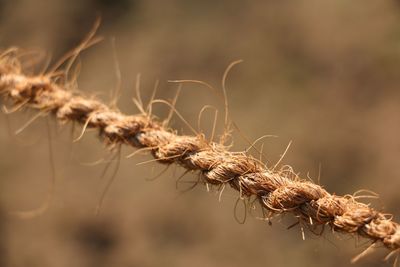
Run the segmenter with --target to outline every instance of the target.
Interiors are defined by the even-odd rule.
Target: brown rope
[[[114,145],[124,144],[139,148],[148,148],[156,160],[164,164],[178,164],[189,171],[200,171],[204,182],[221,186],[228,184],[240,192],[243,197],[256,196],[263,208],[273,214],[290,212],[300,219],[301,224],[311,227],[328,225],[335,231],[359,235],[370,239],[374,242],[380,241],[384,246],[393,251],[400,249],[400,226],[385,215],[356,200],[350,195],[342,197],[331,194],[318,185],[281,172],[269,169],[259,161],[243,152],[231,152],[221,144],[207,141],[203,135],[194,136],[178,135],[174,132],[166,129],[162,124],[149,116],[141,115],[125,115],[96,100],[90,99],[67,90],[62,84],[58,84],[49,76],[28,76],[23,73],[16,59],[11,56],[3,56],[0,60],[0,93],[3,97],[11,100],[14,107],[26,107],[54,115],[60,122],[79,122],[89,128],[97,128],[101,137],[109,144]]]

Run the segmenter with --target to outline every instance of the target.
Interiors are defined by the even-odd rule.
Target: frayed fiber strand
[[[400,249],[400,226],[387,215],[377,211],[365,204],[358,202],[351,195],[339,196],[329,193],[322,187],[307,180],[302,180],[294,176],[289,176],[279,171],[267,168],[262,162],[244,152],[230,152],[223,144],[206,140],[203,135],[179,135],[174,131],[169,129],[151,116],[142,115],[125,115],[94,99],[88,98],[83,95],[67,90],[65,85],[57,81],[50,75],[31,76],[24,73],[15,56],[5,53],[0,59],[0,95],[11,102],[13,109],[28,108],[36,110],[42,114],[50,114],[62,123],[71,122],[77,122],[88,128],[94,128],[98,130],[100,136],[109,145],[128,145],[136,148],[149,150],[156,161],[165,164],[177,164],[189,171],[196,171],[200,173],[203,182],[210,184],[224,186],[228,184],[240,192],[241,197],[256,197],[264,210],[271,214],[292,213],[300,220],[300,224],[312,228],[316,226],[329,226],[335,231],[351,234],[356,234],[371,239],[373,243],[380,242],[388,249],[393,252]]]

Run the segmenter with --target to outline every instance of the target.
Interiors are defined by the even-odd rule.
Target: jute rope
[[[16,59],[11,56],[3,56],[0,60],[0,93],[3,99],[10,99],[14,108],[30,108],[46,114],[50,114],[61,122],[78,122],[86,127],[98,129],[100,137],[104,139],[108,144],[117,145],[123,144],[138,148],[147,148],[155,159],[162,164],[178,164],[187,170],[200,172],[204,182],[215,185],[229,185],[240,192],[242,197],[255,196],[265,210],[273,214],[286,213],[291,213],[298,217],[302,225],[311,227],[328,225],[335,231],[352,234],[357,234],[370,239],[374,242],[381,242],[387,249],[394,251],[400,249],[400,226],[388,216],[371,208],[367,205],[356,201],[351,195],[339,196],[329,193],[319,185],[313,183],[307,180],[302,180],[268,168],[260,161],[244,152],[231,152],[222,144],[208,141],[201,135],[195,136],[179,135],[151,117],[142,115],[124,115],[117,110],[111,108],[97,100],[91,99],[66,89],[63,84],[58,83],[48,75],[30,76],[23,73]]]

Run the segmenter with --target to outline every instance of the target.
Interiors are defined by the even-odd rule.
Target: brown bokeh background
[[[51,54],[53,62],[79,43],[90,30],[97,15],[102,14],[102,23],[99,33],[105,41],[82,53],[79,60],[82,65],[78,83],[81,91],[108,101],[110,93],[117,84],[114,52],[120,65],[123,91],[118,105],[124,113],[138,113],[131,101],[136,75],[142,73],[142,96],[149,100],[155,80],[160,80],[157,98],[172,99],[178,86],[166,82],[170,79],[193,79],[204,80],[219,89],[223,72],[232,60],[241,59],[245,61],[233,69],[227,80],[230,114],[240,130],[235,132],[233,150],[245,150],[248,146],[247,139],[252,141],[265,134],[278,135],[262,141],[269,166],[276,162],[291,140],[292,145],[283,162],[292,166],[303,177],[309,176],[317,182],[320,172],[320,183],[333,194],[351,194],[360,189],[372,190],[381,196],[378,200],[364,199],[378,209],[393,213],[395,220],[400,221],[399,196],[400,180],[400,91],[400,3],[396,1],[308,1],[219,1],[47,0],[0,0],[0,47],[17,46],[32,50],[40,49]],[[326,231],[320,238],[308,232],[303,242],[299,227],[285,229],[297,220],[289,216],[274,218],[271,228],[266,222],[257,219],[258,214],[248,215],[245,224],[237,223],[233,216],[243,217],[244,209],[242,205],[235,206],[238,194],[231,190],[224,190],[220,203],[217,194],[201,185],[186,193],[180,193],[198,178],[195,174],[186,175],[175,189],[175,183],[182,170],[172,168],[157,177],[164,168],[156,163],[136,164],[152,159],[144,154],[130,159],[122,158],[117,176],[106,197],[100,217],[93,216],[104,186],[112,174],[112,166],[105,176],[101,177],[106,164],[91,166],[85,164],[111,155],[92,132],[87,132],[80,142],[72,143],[70,125],[61,126],[50,119],[50,139],[44,117],[37,120],[19,135],[12,134],[35,114],[27,111],[0,117],[0,266],[317,266],[350,266],[350,259],[366,247],[365,240]],[[216,105],[220,112],[217,130],[221,134],[223,106],[212,92],[199,85],[185,85],[176,107],[189,123],[197,127],[198,113],[204,105]],[[45,199],[50,187],[52,160],[56,171],[55,195],[48,210],[43,215],[23,221],[8,214],[14,211],[36,209]],[[369,266],[386,265],[382,261],[386,251],[381,249],[352,266]],[[204,114],[200,129],[210,135],[214,114],[209,111]],[[174,116],[173,127],[184,133],[191,133],[183,122]],[[167,117],[168,109],[157,103],[153,110],[161,119]],[[122,156],[132,153],[132,148],[123,148]],[[50,140],[53,153],[48,153]]]

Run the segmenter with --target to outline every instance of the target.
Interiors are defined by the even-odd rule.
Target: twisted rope
[[[379,241],[389,250],[394,251],[400,249],[400,226],[386,215],[371,208],[367,205],[356,201],[353,196],[337,196],[329,193],[319,185],[268,168],[258,160],[242,152],[230,152],[222,144],[207,141],[203,135],[194,136],[178,135],[172,131],[167,129],[153,118],[143,115],[125,115],[96,100],[87,98],[67,90],[63,84],[58,84],[50,75],[28,76],[23,73],[16,59],[11,56],[3,56],[0,60],[0,94],[3,98],[11,100],[14,108],[28,107],[44,113],[51,114],[61,122],[78,122],[89,128],[97,128],[100,136],[109,144],[116,145],[124,144],[137,148],[147,148],[158,162],[165,164],[177,164],[189,171],[200,171],[203,181],[210,184],[223,186],[227,184],[241,192],[241,196],[246,197],[256,196],[263,208],[272,214],[291,213],[298,217],[302,224],[311,227],[328,225],[335,231],[352,234],[356,234],[371,239],[374,243]]]

